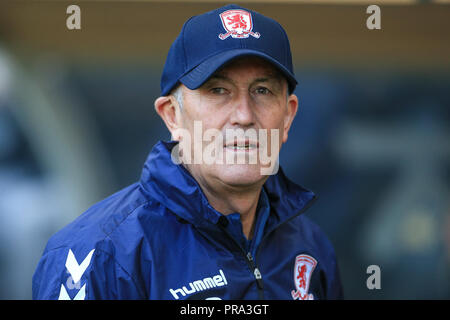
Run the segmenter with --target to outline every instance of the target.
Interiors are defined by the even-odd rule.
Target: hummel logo
[[[94,254],[95,249],[91,250],[80,265],[78,263],[71,249],[69,251],[66,261],[65,265],[67,270],[71,277],[74,284],[78,284],[82,276],[86,270],[89,265],[92,258],[93,252]],[[66,289],[63,284],[61,284],[60,293],[58,299],[61,300],[70,300],[69,296]],[[74,298],[74,300],[84,300],[85,298],[86,284],[81,288]]]
[[[175,289],[169,289],[170,293],[172,294],[174,298],[178,300],[179,298],[178,294],[181,294],[183,297],[190,294],[201,291],[209,289],[216,287],[219,287],[227,285],[227,281],[225,276],[222,270],[220,268],[219,274],[212,277],[213,278],[209,277],[189,283],[190,289],[187,289],[185,285],[181,288]]]
[[[93,254],[95,250],[95,249],[91,250],[84,260],[79,265],[71,249],[69,249],[69,251],[65,266],[72,277],[74,283],[77,283],[81,278],[83,274],[89,265]]]

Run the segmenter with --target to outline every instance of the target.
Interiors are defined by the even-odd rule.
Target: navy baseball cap
[[[285,77],[288,83],[289,92],[292,93],[297,84],[293,70],[292,59],[289,41],[286,32],[278,22],[261,14],[237,5],[228,5],[218,9],[190,18],[183,26],[180,33],[171,46],[166,60],[161,79],[161,95],[165,96],[180,83],[192,90],[199,88],[205,82],[221,67],[233,59],[244,56],[258,56],[273,64]]]

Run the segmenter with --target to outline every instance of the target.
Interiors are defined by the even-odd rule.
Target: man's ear
[[[287,112],[285,116],[284,123],[283,139],[282,140],[284,144],[287,141],[288,137],[288,133],[296,114],[298,109],[298,99],[296,95],[295,94],[291,94],[288,98],[287,105]]]
[[[178,140],[174,135],[181,126],[181,119],[180,110],[177,102],[175,98],[171,96],[161,96],[155,100],[154,106],[157,113],[161,117],[169,131],[171,132],[172,138],[174,140]]]

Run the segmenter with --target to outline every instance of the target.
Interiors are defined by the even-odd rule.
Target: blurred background
[[[346,299],[450,299],[450,4],[445,1],[292,1],[241,1],[237,3],[272,17],[284,26],[290,38],[297,78],[300,107],[287,143],[281,154],[281,165],[291,179],[318,194],[318,201],[306,214],[323,228],[335,246]],[[142,166],[153,145],[160,139],[170,139],[167,131],[153,109],[153,102],[159,95],[159,80],[168,49],[186,19],[225,4],[217,1],[7,1],[0,2],[0,299],[30,299],[32,275],[49,237],[96,202],[139,179]],[[67,7],[75,3],[81,8],[81,31],[66,28]],[[381,8],[381,30],[368,30],[366,7],[375,3]],[[381,290],[369,290],[366,285],[368,266],[374,264],[381,267]]]

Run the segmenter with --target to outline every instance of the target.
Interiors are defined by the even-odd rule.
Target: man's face
[[[274,167],[282,143],[286,142],[288,131],[297,110],[297,99],[295,95],[287,95],[287,82],[271,64],[257,57],[245,57],[234,61],[217,72],[203,85],[194,91],[182,86],[184,102],[180,118],[181,126],[189,132],[191,137],[195,136],[195,125],[197,125],[197,134],[200,123],[203,134],[210,129],[215,129],[222,134],[223,141],[220,145],[222,153],[214,152],[215,157],[223,159],[222,163],[193,163],[185,165],[194,177],[203,185],[223,184],[231,187],[244,186],[250,186],[265,182],[268,176],[262,173],[262,168]],[[203,141],[201,149],[195,148],[193,138],[191,142],[193,152],[202,152],[212,141]],[[261,152],[271,159],[271,163],[263,163],[260,158]],[[256,135],[243,135],[234,130],[238,129],[242,132],[256,133]],[[266,132],[267,145],[259,138]],[[237,135],[230,139],[226,139],[231,132]],[[245,159],[244,163],[238,163],[238,158]]]

